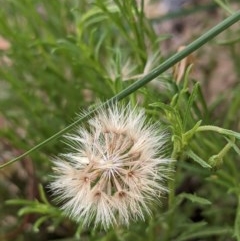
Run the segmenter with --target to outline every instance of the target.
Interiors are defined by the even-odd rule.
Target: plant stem
[[[175,198],[175,173],[172,173],[168,182],[169,195],[168,200],[168,209],[169,209],[173,206]],[[177,159],[177,154],[175,150],[173,150],[173,152],[171,156],[172,161]],[[174,170],[175,172],[175,162],[172,162],[168,165],[170,165],[170,170]]]
[[[171,231],[173,227],[174,213],[172,209],[174,205],[175,201],[175,186],[176,178],[175,173],[171,173],[171,176],[169,177],[168,184],[169,195],[168,196],[168,211],[170,211],[168,219],[168,228],[166,232],[165,238],[162,240],[169,240],[171,235]],[[177,153],[175,147],[171,156],[172,161],[177,159]],[[168,165],[170,165],[170,170],[176,171],[175,169],[176,167],[174,162],[172,162]]]
[[[230,130],[215,126],[209,125],[204,125],[206,126],[201,126],[196,129],[196,132],[207,131],[213,131],[218,133],[221,134],[234,137],[238,139],[240,139],[240,133],[236,132]]]

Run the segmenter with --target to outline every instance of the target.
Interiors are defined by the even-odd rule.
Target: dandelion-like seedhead
[[[144,214],[151,214],[150,207],[150,203],[159,199],[160,195],[168,190],[163,183],[169,172],[169,160],[161,157],[162,148],[164,144],[164,135],[159,130],[159,126],[151,123],[147,121],[143,110],[139,110],[137,107],[133,108],[129,105],[124,107],[118,104],[113,104],[105,108],[100,109],[94,117],[88,121],[89,128],[85,129],[80,127],[75,135],[66,136],[74,152],[69,154],[64,154],[54,160],[54,167],[55,175],[50,187],[66,214],[72,218],[83,223],[83,225],[88,225],[94,221],[95,226],[100,224],[105,230],[114,224],[128,225],[131,220],[135,221],[139,219],[144,220]]]

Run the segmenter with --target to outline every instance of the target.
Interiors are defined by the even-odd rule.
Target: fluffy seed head
[[[169,160],[160,157],[161,148],[164,143],[164,135],[160,133],[158,125],[152,125],[147,121],[143,111],[136,108],[124,107],[117,104],[113,104],[105,108],[100,109],[94,117],[88,121],[88,128],[79,128],[76,134],[67,136],[67,138],[74,151],[68,154],[64,154],[54,160],[54,167],[55,175],[50,187],[57,198],[66,214],[85,225],[94,222],[95,226],[100,224],[105,229],[116,224],[128,225],[131,220],[144,219],[144,214],[150,214],[150,202],[159,198],[160,194],[167,191],[163,181],[167,177]]]

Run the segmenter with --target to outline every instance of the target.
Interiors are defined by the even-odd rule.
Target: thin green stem
[[[235,141],[235,139],[236,138],[232,137],[232,140],[227,143],[223,148],[217,155],[213,155],[209,160],[209,164],[213,167],[220,167],[222,165],[224,156],[229,152],[229,150],[233,148],[233,145]]]
[[[169,210],[174,204],[175,196],[175,173],[173,173],[170,177],[169,181],[168,182],[169,195],[168,200],[168,206]],[[174,150],[171,156],[172,161],[177,159],[177,154],[175,150]],[[175,164],[176,163],[172,162],[168,165],[170,165],[170,170],[175,170]]]
[[[234,137],[237,139],[240,139],[240,133],[232,131],[232,130],[225,129],[220,127],[209,125],[204,125],[206,126],[201,126],[196,129],[197,132],[208,131],[213,131],[218,133],[221,134],[229,136]]]
[[[168,197],[168,210],[174,211],[172,209],[173,205],[174,207],[175,199],[175,186],[176,178],[175,173],[172,173],[170,177],[169,176],[168,185],[169,194]],[[171,235],[171,232],[173,224],[174,216],[174,212],[170,212],[169,214],[168,221],[168,228],[166,232],[165,238],[162,240],[169,240]],[[172,160],[176,160],[178,156],[177,155],[176,149],[175,147],[172,153],[171,158]],[[170,165],[170,170],[175,170],[176,167],[174,162],[172,162],[168,165]]]
[[[97,108],[91,111],[74,122],[68,126],[47,139],[40,143],[21,155],[0,166],[0,169],[13,163],[28,155],[32,152],[41,148],[46,145],[50,142],[58,138],[65,133],[81,122],[85,120],[94,113],[100,108],[107,105],[113,101],[118,101],[124,98],[140,88],[152,80],[183,59],[198,49],[213,38],[235,23],[240,20],[240,12],[236,12],[236,13],[224,20],[220,23],[205,33],[200,37],[187,46],[187,47],[180,52],[176,53],[151,72],[141,79],[137,81],[104,103]],[[240,138],[240,135],[236,138]]]
[[[231,150],[235,141],[235,138],[233,138],[232,141],[227,143],[224,147],[218,154],[218,156],[217,154],[218,158],[222,159],[225,155],[226,157],[226,154],[229,152],[230,148]]]

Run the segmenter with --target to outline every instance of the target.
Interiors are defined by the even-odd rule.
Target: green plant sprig
[[[50,142],[58,138],[62,135],[67,132],[75,126],[88,118],[94,114],[98,109],[108,105],[114,101],[118,101],[126,97],[140,88],[161,74],[192,53],[208,42],[216,36],[235,23],[240,20],[240,12],[238,11],[221,22],[205,33],[197,39],[188,45],[185,49],[180,52],[176,53],[169,58],[148,74],[114,96],[96,108],[83,115],[78,119],[74,122],[55,134],[35,146],[21,155],[7,162],[0,166],[0,170],[1,169],[17,161],[48,144]],[[233,134],[236,132],[227,131],[229,135],[233,135],[238,139],[240,134]],[[213,127],[209,129],[214,129],[218,132],[222,132],[219,127]],[[204,131],[203,126],[200,130],[198,127],[198,131]]]

